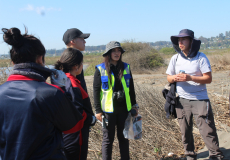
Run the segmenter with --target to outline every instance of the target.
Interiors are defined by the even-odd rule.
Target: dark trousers
[[[121,158],[121,160],[129,160],[129,140],[124,138],[123,132],[125,121],[128,115],[128,112],[126,108],[122,110],[124,111],[122,113],[120,109],[120,111],[116,113],[117,112],[111,113],[105,113],[105,116],[108,120],[108,125],[105,130],[104,128],[103,131],[103,135],[102,150],[102,154],[103,160],[111,160],[112,158],[112,146],[114,141],[115,131],[115,126],[117,126],[117,135],[119,143],[120,152]]]
[[[81,130],[81,131],[75,133],[69,134],[63,134],[64,144],[64,150],[67,160],[85,160],[87,159],[88,147],[89,130],[89,126],[84,126]]]
[[[213,114],[209,100],[190,100],[182,98],[179,99],[179,104],[177,105],[176,110],[177,116],[181,131],[182,137],[182,141],[184,146],[185,154],[188,155],[197,155],[194,151],[194,141],[192,132],[193,128],[193,115],[195,119],[195,120],[205,144],[209,150],[209,156],[215,156],[220,155],[223,153],[219,150],[219,146],[218,137],[216,131]]]

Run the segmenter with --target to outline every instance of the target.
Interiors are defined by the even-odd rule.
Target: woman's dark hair
[[[108,54],[105,56],[104,60],[106,68],[107,73],[110,80],[111,80],[111,72],[110,68],[111,62],[111,58],[112,48],[109,52],[108,50]],[[124,67],[122,60],[122,55],[121,53],[120,58],[117,63],[117,67],[119,72],[118,74],[120,79],[123,75]]]
[[[11,50],[10,51],[11,60],[16,64],[21,63],[32,62],[36,62],[37,55],[38,56],[43,56],[43,62],[44,60],[44,56],[46,52],[46,51],[41,41],[32,35],[28,35],[27,33],[28,33],[27,29],[25,27],[25,34],[22,35],[20,30],[17,28],[5,29],[7,28],[2,28],[3,33],[3,38],[6,43],[12,46]]]
[[[55,64],[55,69],[62,70],[66,73],[72,70],[72,67],[76,65],[80,65],[82,63],[83,59],[83,55],[79,50],[72,48],[69,48],[65,49],[60,58],[60,60],[58,60]]]

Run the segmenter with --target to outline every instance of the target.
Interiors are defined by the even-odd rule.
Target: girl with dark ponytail
[[[74,104],[77,104],[76,107],[82,114],[84,121],[84,125],[82,129],[78,132],[71,134],[63,134],[64,144],[64,151],[66,156],[68,160],[77,160],[75,159],[83,160],[87,160],[88,144],[89,132],[89,128],[95,124],[96,120],[93,113],[89,97],[87,93],[82,87],[80,81],[75,77],[80,74],[81,74],[83,67],[83,57],[82,53],[78,50],[73,48],[67,48],[62,54],[60,58],[61,59],[57,61],[55,65],[55,69],[59,70],[63,70],[68,78],[65,84],[66,95],[70,94],[71,99]],[[56,81],[54,75],[52,81]],[[84,117],[88,117],[85,120]]]
[[[13,69],[5,84],[0,85],[0,138],[0,156],[3,159],[45,159],[66,159],[65,156],[60,148],[63,148],[63,143],[62,132],[66,133],[73,133],[79,131],[83,125],[82,116],[72,103],[62,92],[64,92],[57,86],[52,86],[46,83],[46,79],[51,75],[52,70],[44,67],[44,63],[45,49],[40,40],[33,36],[26,33],[22,35],[20,30],[17,28],[13,28],[9,29],[3,28],[3,38],[6,43],[12,46],[10,53],[11,59],[14,65]]]
[[[44,62],[44,56],[46,52],[44,47],[40,40],[35,37],[32,35],[28,35],[27,32],[28,32],[26,28],[25,30],[25,34],[21,35],[21,31],[17,28],[13,28],[9,29],[3,28],[2,30],[4,34],[3,37],[4,41],[8,44],[12,46],[11,50],[10,51],[11,60],[12,60],[14,64],[30,62],[36,62],[37,57],[42,56],[43,64]]]

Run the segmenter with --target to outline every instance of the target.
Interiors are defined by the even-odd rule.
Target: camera
[[[115,99],[119,102],[123,102],[125,99],[125,95],[124,91],[117,91],[119,92],[114,92],[113,95],[113,99]]]

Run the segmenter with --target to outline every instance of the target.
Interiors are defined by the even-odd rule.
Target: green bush
[[[164,62],[163,58],[161,57],[159,53],[152,53],[150,52],[148,56],[144,58],[144,61],[147,63],[144,63],[143,67],[146,68],[152,68],[156,67],[163,66]]]
[[[162,48],[159,52],[161,53],[168,54],[175,54],[175,52],[174,48],[164,47],[166,48]]]
[[[138,42],[130,41],[126,41],[120,44],[125,51],[126,52],[122,55],[123,61],[130,64],[132,72],[135,73],[144,73],[144,71],[151,70],[157,67],[163,66],[164,65],[164,61],[162,57],[158,52],[157,50],[153,48],[147,43]],[[95,66],[98,64],[102,63],[103,59],[103,57],[98,55],[85,55],[84,58],[84,62],[88,64],[87,68],[84,72],[85,75],[93,75],[95,71]],[[145,72],[148,73],[150,72]]]
[[[84,75],[94,75],[95,71],[95,66],[101,63],[102,63],[103,59],[103,57],[102,56],[98,57],[99,56],[95,57],[94,61],[93,61],[89,64],[88,65],[85,71],[84,70]]]
[[[135,43],[132,39],[132,41],[126,41],[122,43],[121,44],[122,48],[127,52],[124,53],[136,52],[140,51],[146,48],[149,48],[150,47],[148,43],[136,42]]]
[[[158,52],[158,51],[150,46],[149,45],[148,43],[142,43],[140,42],[136,43],[132,41],[130,42],[128,42],[122,43],[122,46],[126,52],[124,53],[123,57],[123,61],[130,64],[132,72],[141,73],[143,73],[143,70],[149,70],[154,68],[159,67],[164,65],[164,61],[162,57]]]

